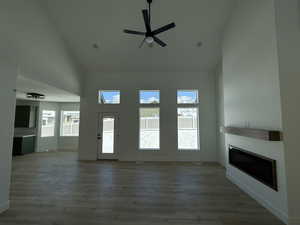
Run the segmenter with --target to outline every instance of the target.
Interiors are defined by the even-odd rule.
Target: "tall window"
[[[178,150],[200,150],[199,135],[199,111],[198,103],[199,105],[198,96],[198,90],[179,90],[177,93],[177,104],[181,106],[177,110],[177,116]]]
[[[98,99],[99,99],[99,103],[104,104],[120,104],[120,91],[118,90],[102,90],[97,94],[99,94]]]
[[[160,98],[160,91],[140,91],[140,103],[144,106],[139,109],[139,125],[140,129],[139,134],[139,148],[142,150],[160,150],[160,110],[159,106]]]
[[[41,133],[41,137],[53,137],[55,134],[55,122],[56,112],[54,111],[43,110],[42,113],[42,124]]]
[[[80,116],[80,112],[78,111],[62,111],[61,114],[61,130],[60,135],[63,136],[79,136],[79,128]]]

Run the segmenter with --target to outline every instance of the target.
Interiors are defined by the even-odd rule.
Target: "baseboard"
[[[229,180],[235,184],[241,189],[257,201],[267,209],[274,215],[280,219],[280,220],[286,224],[291,224],[295,225],[292,223],[288,223],[291,221],[288,219],[288,215],[280,210],[272,206],[273,205],[262,196],[252,191],[248,186],[237,180],[227,172],[226,175]],[[299,224],[298,222],[297,224]]]
[[[56,150],[59,152],[78,152],[78,149],[68,148],[61,148]]]
[[[7,201],[7,202],[2,204],[1,202],[0,207],[0,213],[2,213],[7,210],[9,209],[9,201]]]

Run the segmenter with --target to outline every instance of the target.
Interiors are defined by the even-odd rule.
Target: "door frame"
[[[112,112],[102,112],[98,113],[98,120],[97,139],[97,160],[118,160],[119,154],[119,135],[120,137],[119,124],[120,119],[119,117],[119,113],[115,111],[110,111]],[[102,153],[103,135],[103,118],[105,118],[106,117],[111,117],[115,119],[114,124],[114,153]]]

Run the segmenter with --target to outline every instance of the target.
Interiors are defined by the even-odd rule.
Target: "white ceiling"
[[[34,100],[26,98],[26,93],[31,92],[40,93],[38,94],[43,94],[47,97],[45,99],[40,101],[57,102],[80,102],[80,97],[71,93],[65,91],[46,84],[36,81],[20,76],[17,77],[16,88],[16,99]]]
[[[143,23],[141,10],[146,7],[146,0],[44,0],[46,9],[71,50],[82,67],[89,71],[191,71],[207,70],[210,69],[216,65],[220,59],[221,55],[221,46],[222,32],[227,19],[231,12],[235,0],[154,0],[152,10],[152,27],[158,28],[171,22],[175,22],[177,26],[176,28],[158,36],[167,43],[169,47],[163,48],[156,46],[152,48],[145,46],[141,50],[138,47],[143,37],[129,35],[122,32],[125,28],[143,31],[145,29]],[[91,47],[93,43],[98,43],[100,47],[97,51]],[[196,46],[199,41],[203,41],[203,46],[200,48]]]

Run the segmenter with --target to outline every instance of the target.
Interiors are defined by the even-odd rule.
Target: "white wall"
[[[1,127],[0,132],[0,141],[1,145],[0,154],[0,207],[0,213],[5,210],[9,207],[9,192],[11,172],[11,168],[12,148],[14,127],[15,99],[15,92],[14,92],[17,73],[16,67],[13,65],[4,62],[4,60],[0,60],[0,101],[1,103],[0,120]]]
[[[19,71],[18,74],[34,80],[39,81],[70,92],[80,94],[80,76],[77,68],[74,63],[61,38],[56,29],[49,19],[46,13],[40,5],[42,1],[34,0],[0,0],[0,25],[1,29],[0,44],[4,46],[9,46],[3,54],[5,53],[5,58],[11,58],[16,59]]]
[[[238,126],[243,127],[248,123],[250,127],[267,129],[282,130],[281,107],[276,34],[275,23],[274,0],[240,0],[237,5],[225,34],[223,46],[223,71],[225,126]],[[270,142],[231,135],[226,135],[226,147],[230,144],[273,159],[277,161],[277,167],[279,187],[279,191],[277,192],[227,164],[227,173],[228,177],[284,221],[287,222],[288,212],[286,190],[284,147],[282,142]]]
[[[157,160],[166,161],[216,161],[216,132],[215,79],[214,74],[204,73],[141,73],[136,72],[132,73],[118,73],[110,74],[96,73],[87,78],[83,94],[81,98],[81,114],[79,150],[79,156],[81,160],[96,160],[97,156],[97,136],[98,116],[99,112],[103,112],[116,111],[120,113],[120,137],[119,139],[121,148],[119,158],[120,160],[135,161],[153,161]],[[198,152],[177,152],[177,89],[199,89],[200,107],[200,137],[201,150]],[[138,121],[138,111],[139,107],[138,100],[138,91],[143,89],[160,90],[161,99],[160,110],[160,116],[161,124],[160,128],[161,136],[161,142],[160,151],[142,151],[138,150],[138,134],[139,130]],[[97,95],[99,89],[117,89],[121,90],[121,104],[118,106],[105,106],[98,104]]]
[[[226,165],[226,151],[225,138],[225,134],[222,132],[220,132],[220,127],[224,126],[225,121],[224,116],[224,98],[223,77],[223,70],[222,65],[218,65],[216,71],[216,89],[217,117],[217,141],[218,157],[218,161],[221,165],[225,167]]]
[[[277,33],[278,39],[279,67],[280,82],[282,105],[282,113],[284,138],[285,156],[288,191],[289,224],[300,224],[300,192],[299,194],[300,186],[299,172],[300,168],[299,161],[300,156],[299,145],[299,132],[300,120],[299,116],[300,106],[299,102],[300,96],[300,91],[299,87],[300,81],[300,4],[298,0],[275,0]]]
[[[79,141],[79,137],[71,137],[59,136],[58,141],[58,149],[61,150],[72,150],[77,151],[78,149]],[[61,118],[61,112],[64,111],[80,111],[80,103],[59,103],[60,109],[60,120]],[[61,127],[61,124],[60,125]]]

